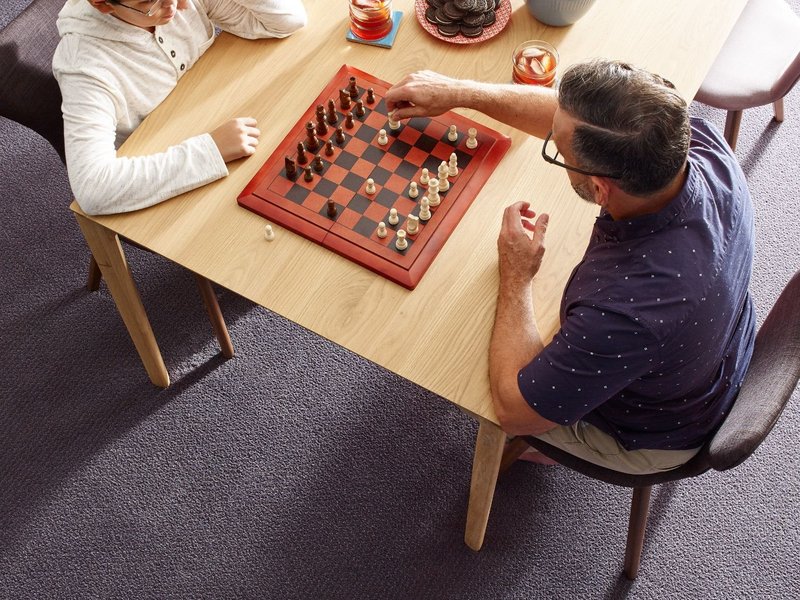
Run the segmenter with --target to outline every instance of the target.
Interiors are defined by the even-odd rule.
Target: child
[[[53,60],[53,70],[61,88],[67,166],[72,189],[82,210],[91,215],[119,213],[145,208],[228,175],[225,163],[254,153],[260,133],[253,118],[233,118],[210,133],[195,136],[158,154],[119,158],[115,152],[140,123],[171,92],[179,80],[215,41],[215,24],[226,31],[245,38],[285,37],[305,25],[307,16],[301,0],[68,0],[57,21],[61,39]]]

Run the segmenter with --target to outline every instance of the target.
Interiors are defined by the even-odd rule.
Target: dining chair
[[[694,99],[707,105],[727,111],[724,135],[731,147],[735,151],[743,110],[773,103],[776,122],[784,121],[784,98],[792,89],[800,77],[800,18],[784,0],[749,0]]]
[[[500,468],[502,475],[529,446],[561,464],[591,478],[615,485],[633,488],[624,565],[625,574],[630,580],[635,579],[638,573],[648,514],[652,485],[698,476],[712,469],[723,471],[736,467],[753,454],[770,432],[793,393],[800,377],[800,270],[785,287],[757,334],[753,356],[741,388],[731,409],[721,426],[695,457],[682,466],[669,471],[643,475],[631,475],[602,467],[576,457],[534,437],[525,436],[513,438],[505,449]]]
[[[16,122],[36,132],[49,142],[64,163],[65,159],[60,89],[52,71],[52,59],[60,38],[56,26],[57,15],[64,5],[64,0],[35,0],[0,31],[0,115]],[[194,274],[215,335],[220,345],[222,354],[227,358],[233,357],[234,351],[228,331],[211,282],[205,278]],[[91,256],[86,286],[91,292],[98,289],[102,275],[96,261]]]

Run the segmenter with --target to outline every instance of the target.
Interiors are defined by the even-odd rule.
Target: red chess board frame
[[[389,128],[384,96],[391,85],[351,66],[343,65],[237,198],[240,205],[357,263],[409,289],[414,289],[510,146],[510,138],[453,112],[430,118],[414,118],[404,122],[398,131]],[[342,125],[345,135],[344,144],[333,143],[334,156],[325,156],[324,149],[318,150],[324,165],[322,173],[313,172],[313,181],[304,182],[303,165],[298,164],[298,176],[292,180],[285,175],[284,157],[297,158],[297,145],[306,139],[306,123],[310,121],[316,125],[316,106],[327,106],[329,98],[335,101],[339,122],[318,138],[323,142],[334,137],[336,126]],[[404,228],[408,214],[419,214],[419,201],[426,192],[426,187],[418,183],[422,168],[427,167],[432,176],[436,176],[439,163],[449,160],[451,153],[457,154],[459,174],[451,178],[449,191],[441,193],[441,205],[431,208],[432,218],[426,222],[420,221],[419,233],[407,236],[408,247],[401,251],[395,245],[397,229]],[[363,117],[355,117],[353,129],[344,129],[344,113],[339,102],[339,91],[348,87],[350,77],[356,77],[359,98],[363,100],[366,113]],[[474,150],[466,147],[468,128],[476,128],[478,145]],[[420,194],[416,200],[408,196],[409,183],[417,180]],[[327,199],[335,200],[338,213],[333,219],[327,215]],[[389,235],[381,240],[375,233],[380,221],[386,223]],[[374,178],[377,193],[368,195],[364,191],[367,178]],[[396,225],[389,225],[388,218],[391,208],[396,208],[401,221]],[[382,146],[377,143],[379,129],[387,130],[389,144]],[[457,125],[458,138],[454,143],[448,140],[449,125]],[[375,102],[368,105],[366,99],[368,87],[374,88]]]

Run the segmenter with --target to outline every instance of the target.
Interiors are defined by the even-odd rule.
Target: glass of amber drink
[[[392,0],[349,0],[350,28],[354,35],[365,40],[379,40],[389,34],[393,26],[392,17]]]
[[[513,70],[512,75],[514,83],[540,85],[552,87],[556,77],[556,69],[559,59],[558,51],[550,44],[544,41],[532,40],[521,43],[514,51],[512,57]]]

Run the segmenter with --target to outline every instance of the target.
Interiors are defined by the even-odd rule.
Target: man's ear
[[[607,207],[609,198],[611,194],[613,185],[608,178],[594,176],[590,176],[590,180],[594,193],[595,203],[606,209]]]
[[[91,5],[99,11],[106,14],[114,11],[113,7],[108,4],[105,0],[87,0]]]

